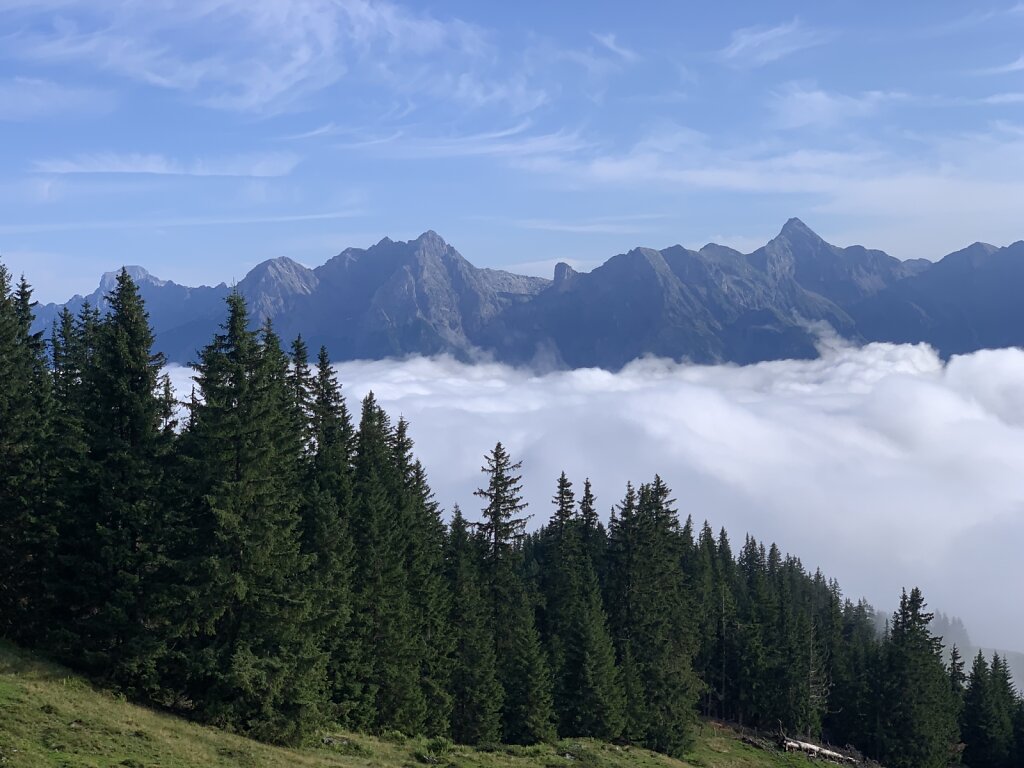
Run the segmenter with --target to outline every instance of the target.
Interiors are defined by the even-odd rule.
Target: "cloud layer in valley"
[[[770,362],[745,367],[680,365],[661,360],[639,360],[617,373],[591,369],[539,374],[495,364],[466,365],[446,358],[342,363],[337,367],[351,406],[371,389],[392,416],[405,415],[439,501],[447,509],[458,502],[472,519],[477,513],[482,455],[501,439],[523,463],[524,484],[535,526],[549,517],[556,475],[564,469],[578,486],[591,477],[604,515],[621,496],[627,479],[641,483],[660,473],[673,488],[681,513],[728,529],[736,545],[746,532],[802,557],[805,566],[838,578],[848,597],[865,596],[881,609],[891,610],[903,586],[921,585],[933,608],[963,616],[975,642],[1024,650],[1024,618],[1006,594],[1024,582],[1024,481],[1024,350],[983,351],[943,363],[928,346],[874,344],[859,348],[833,346],[819,360]],[[181,392],[189,372],[174,370]]]

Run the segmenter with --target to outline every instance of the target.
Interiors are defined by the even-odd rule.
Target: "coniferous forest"
[[[902,592],[897,612],[881,622],[870,605],[843,597],[838,584],[771,546],[696,523],[708,510],[687,510],[659,476],[627,487],[616,501],[595,499],[589,482],[552,477],[550,510],[530,510],[539,526],[528,532],[518,462],[499,442],[483,460],[477,509],[443,513],[414,454],[406,421],[393,421],[370,395],[351,413],[324,348],[312,355],[299,338],[286,347],[268,324],[254,332],[242,297],[230,296],[220,332],[196,355],[194,390],[183,405],[174,399],[137,287],[123,270],[101,313],[95,306],[61,316],[49,335],[32,335],[32,290],[0,267],[0,634],[63,662],[149,705],[271,742],[297,744],[330,723],[367,732],[439,735],[467,744],[528,743],[577,735],[635,744],[676,755],[685,753],[700,716],[851,746],[891,768],[999,768],[1024,765],[1024,704],[1001,657],[965,659],[931,633],[928,609],[919,589]]]

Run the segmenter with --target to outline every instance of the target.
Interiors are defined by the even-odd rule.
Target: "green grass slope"
[[[761,751],[747,745],[726,728],[703,725],[693,753],[683,762],[637,748],[621,747],[588,740],[572,740],[531,747],[504,747],[486,752],[423,739],[381,739],[346,733],[325,733],[325,743],[313,748],[295,750],[272,747],[131,704],[119,697],[95,688],[64,668],[42,661],[25,651],[0,642],[0,765],[4,768],[48,768],[52,767],[125,768],[420,768],[435,765],[444,768],[718,768],[806,768],[810,763],[805,757]]]

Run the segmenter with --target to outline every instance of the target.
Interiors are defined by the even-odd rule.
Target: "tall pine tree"
[[[457,505],[453,511],[446,549],[446,570],[451,597],[450,623],[454,633],[452,668],[450,688],[452,702],[451,715],[451,734],[457,742],[467,744],[494,744],[500,741],[502,733],[501,715],[504,692],[498,681],[496,646],[493,634],[490,598],[481,570],[483,558],[480,542],[471,535],[466,521]]]
[[[488,573],[493,635],[498,663],[499,680],[504,692],[502,715],[504,740],[513,743],[534,743],[552,738],[555,732],[550,672],[542,651],[533,609],[523,580],[521,543],[525,530],[526,518],[520,515],[526,506],[522,499],[519,470],[522,465],[513,461],[500,441],[487,456],[483,469],[488,485],[475,493],[486,501],[479,529],[485,543],[485,562]]]
[[[882,692],[882,710],[888,719],[881,743],[880,761],[892,768],[944,768],[954,756],[958,733],[955,715],[955,704],[943,663],[941,639],[933,636],[928,628],[933,615],[924,611],[926,605],[919,589],[915,588],[908,594],[904,590],[899,608],[893,615],[885,659],[885,674]]]
[[[300,473],[303,431],[297,419],[288,382],[288,361],[269,326],[259,337],[251,331],[244,300],[236,292],[228,298],[229,315],[221,333],[202,351],[195,373],[200,396],[193,408],[183,442],[183,475],[191,496],[178,543],[186,583],[179,603],[185,608],[180,627],[188,642],[183,648],[184,683],[182,694],[198,704],[201,718],[272,742],[293,743],[301,741],[322,722],[326,657],[321,647],[308,579],[310,556],[303,553]]]

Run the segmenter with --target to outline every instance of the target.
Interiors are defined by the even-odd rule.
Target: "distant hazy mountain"
[[[798,219],[789,220],[775,239],[748,255],[714,243],[694,251],[676,245],[659,251],[642,247],[614,257],[589,273],[577,273],[564,263],[556,266],[553,281],[473,266],[433,231],[407,243],[385,239],[367,249],[347,249],[314,270],[283,257],[259,264],[237,285],[258,323],[269,317],[285,339],[301,333],[312,348],[326,343],[334,360],[448,353],[465,360],[482,353],[503,361],[563,367],[619,367],[638,356],[649,354],[704,363],[816,356],[815,339],[825,324],[850,340],[927,341],[946,355],[982,348],[1024,344],[1024,241],[1002,249],[979,243],[937,261],[900,261],[881,251],[829,245]],[[157,279],[140,267],[129,267],[147,302],[160,350],[175,362],[189,362],[211,337],[223,315],[228,286],[190,288]],[[76,312],[86,300],[102,308],[114,274],[107,273],[91,297],[75,297],[67,303]],[[39,309],[39,327],[48,327],[61,308],[51,304]]]

